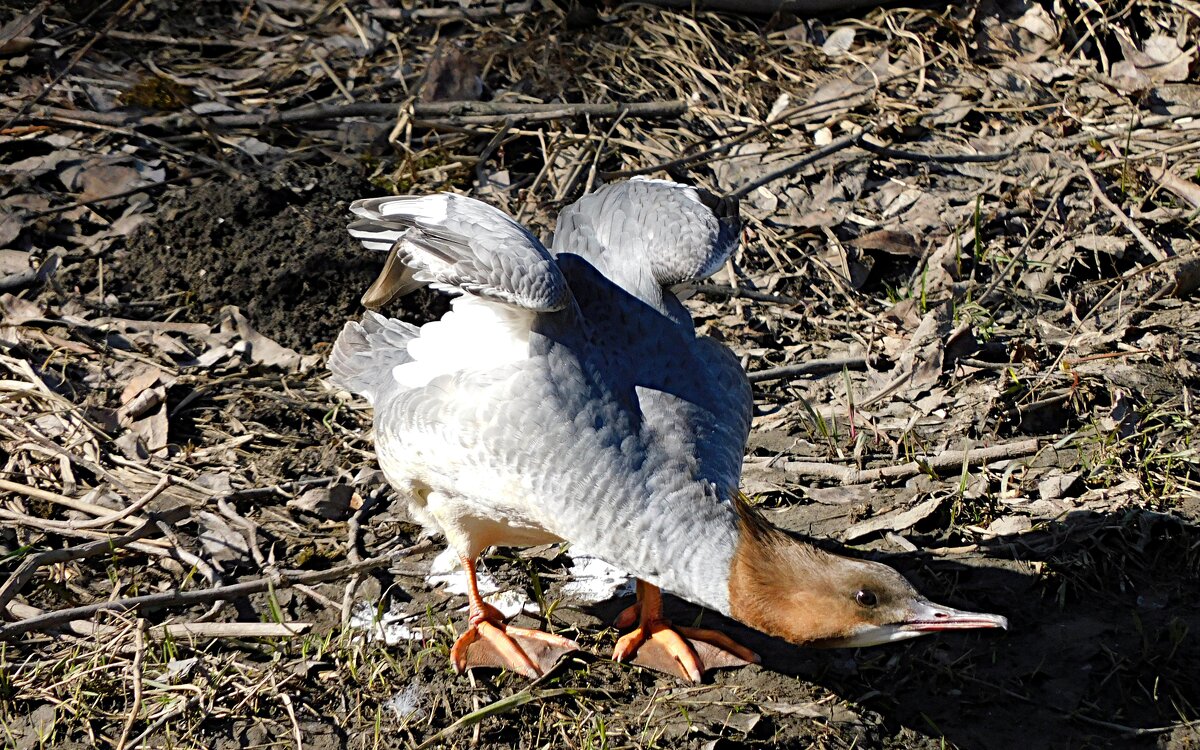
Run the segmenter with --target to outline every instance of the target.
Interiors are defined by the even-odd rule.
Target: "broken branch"
[[[963,451],[949,451],[927,460],[912,461],[904,464],[865,470],[825,463],[790,461],[783,464],[785,471],[801,475],[838,481],[844,485],[865,484],[878,481],[904,479],[929,471],[938,471],[948,469],[960,469],[965,465],[978,465],[1025,456],[1036,453],[1039,447],[1039,442],[1036,438],[1014,443],[984,447]]]
[[[788,379],[807,376],[816,376],[830,374],[844,369],[853,370],[861,370],[866,369],[867,361],[866,357],[848,357],[845,358],[818,359],[799,364],[766,369],[748,373],[748,377],[751,383],[757,383],[783,379]]]

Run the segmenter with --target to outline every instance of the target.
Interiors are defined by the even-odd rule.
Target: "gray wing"
[[[750,383],[738,357],[723,344],[707,337],[698,337],[697,342],[698,356],[708,363],[710,375],[715,386],[711,412],[718,415],[717,424],[702,435],[700,444],[702,461],[712,462],[706,473],[721,489],[733,492],[738,488],[753,414],[753,396]]]
[[[638,292],[621,281],[634,279],[633,269],[646,269],[661,288],[706,278],[719,269],[737,246],[740,227],[735,202],[726,202],[696,188],[668,181],[635,178],[631,181],[609,185],[582,198],[562,211],[558,219],[553,246],[556,254],[569,253],[581,256],[633,293]]]
[[[684,471],[715,484],[722,500],[728,500],[739,485],[746,443],[751,424],[753,402],[750,384],[736,356],[720,343],[706,337],[695,338],[690,358],[681,358],[680,366],[665,376],[662,382],[636,389],[639,405],[648,428],[670,453],[695,463],[692,469]]]
[[[350,210],[360,218],[349,225],[349,232],[371,250],[396,250],[396,259],[405,266],[408,288],[427,283],[444,291],[469,293],[539,312],[561,310],[569,304],[570,292],[566,281],[549,252],[529,231],[499,210],[480,201],[452,194],[425,196],[400,196],[355,201]]]

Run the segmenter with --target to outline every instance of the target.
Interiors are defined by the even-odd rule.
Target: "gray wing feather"
[[[417,327],[402,321],[385,317],[373,312],[367,312],[361,322],[347,322],[332,348],[328,364],[332,380],[336,385],[362,396],[374,405],[382,387],[391,381],[392,370],[395,366],[413,361],[407,350],[410,341],[419,335]]]
[[[580,255],[614,278],[626,276],[630,267],[647,268],[656,282],[663,287],[704,279],[719,269],[737,246],[739,230],[735,204],[724,203],[690,186],[659,180],[636,179],[607,186],[582,198],[562,211],[558,220],[554,242],[555,252]]]
[[[561,310],[569,304],[570,292],[565,279],[548,251],[529,231],[496,208],[473,199],[451,194],[428,196],[402,196],[360,200],[352,204],[351,211],[361,218],[350,224],[348,231],[370,249],[390,249],[396,245],[399,260],[410,269],[413,282],[431,284],[444,291],[469,293],[539,312]]]

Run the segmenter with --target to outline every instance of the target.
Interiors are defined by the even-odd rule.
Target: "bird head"
[[[876,645],[940,631],[985,628],[1007,628],[1007,619],[1002,616],[964,611],[931,602],[923,596],[897,571],[883,564],[831,554],[795,538],[773,526],[743,503],[739,506],[741,536],[730,572],[730,604],[733,617],[755,628],[797,644],[830,647],[852,647]]]

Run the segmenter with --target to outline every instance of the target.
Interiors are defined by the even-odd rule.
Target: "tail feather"
[[[392,374],[394,367],[413,361],[408,349],[409,343],[418,336],[418,328],[402,321],[388,318],[373,312],[367,312],[360,322],[348,321],[336,340],[327,365],[335,384],[365,398],[373,405],[384,384],[394,381]]]

